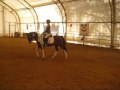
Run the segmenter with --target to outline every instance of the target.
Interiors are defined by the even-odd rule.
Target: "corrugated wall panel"
[[[0,6],[0,36],[2,36],[3,32],[3,24],[2,21],[3,23],[2,16],[3,18],[2,13],[2,6]]]
[[[9,11],[5,10],[5,32],[6,34],[10,33],[14,33],[15,31],[15,24],[12,24],[16,22],[15,16],[11,13]],[[13,22],[11,23],[10,24],[9,26],[9,21],[10,22]],[[9,33],[9,31],[10,31],[10,32]]]

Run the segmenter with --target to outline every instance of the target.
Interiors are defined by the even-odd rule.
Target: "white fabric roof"
[[[66,18],[67,18],[69,22],[71,21],[76,22],[83,21],[82,18],[88,18],[87,21],[92,21],[94,22],[99,21],[103,22],[108,21],[108,23],[111,19],[111,15],[110,11],[111,13],[110,7],[109,0],[3,0],[3,2],[10,6],[12,8],[17,11],[18,10],[20,10],[28,8],[33,8],[42,6],[47,5],[54,4],[54,3],[58,5],[61,10],[67,14]],[[117,11],[116,16],[117,19],[116,20],[120,21],[120,0],[116,0],[116,13]],[[72,18],[75,17],[74,19]]]

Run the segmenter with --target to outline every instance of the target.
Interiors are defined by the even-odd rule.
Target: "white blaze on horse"
[[[45,54],[44,49],[46,47],[49,47],[54,46],[55,48],[55,52],[51,58],[52,59],[57,55],[58,51],[58,47],[61,47],[64,52],[65,56],[65,59],[67,59],[67,53],[66,42],[63,36],[53,36],[48,38],[48,42],[47,46],[44,45],[43,35],[41,34],[39,37],[38,33],[34,32],[29,32],[31,33],[27,33],[27,37],[30,44],[33,40],[35,40],[37,45],[36,54],[38,58],[39,56],[39,49],[41,49],[42,53],[42,58],[45,58]]]

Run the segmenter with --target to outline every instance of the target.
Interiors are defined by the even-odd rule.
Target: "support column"
[[[116,22],[115,24],[116,20],[116,3],[115,5],[116,1],[117,0],[112,0],[111,5],[111,44],[110,48],[114,49],[112,48],[114,48],[115,34],[115,30]]]
[[[3,31],[4,36],[5,34],[5,16],[4,7],[2,5],[2,19]]]
[[[64,11],[65,15],[65,19],[66,27],[65,36],[64,36],[66,40],[67,36],[67,21],[68,23],[67,18],[67,14],[64,6],[61,0],[58,0],[60,3]]]

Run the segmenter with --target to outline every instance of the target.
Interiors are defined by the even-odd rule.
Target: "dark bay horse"
[[[27,38],[30,44],[33,40],[35,40],[37,45],[36,54],[38,58],[39,56],[39,49],[41,49],[42,53],[42,58],[45,58],[44,48],[47,47],[49,47],[54,46],[55,48],[55,52],[51,58],[52,59],[57,55],[58,51],[58,47],[61,47],[64,52],[65,56],[65,59],[67,59],[67,53],[66,42],[63,36],[53,36],[53,43],[49,44],[46,45],[48,46],[44,46],[43,36],[42,33],[39,37],[38,33],[34,32],[29,32],[31,33],[27,33]]]

